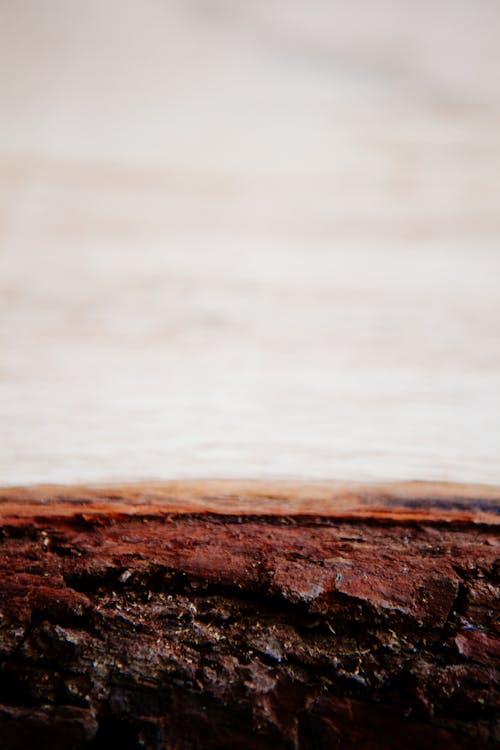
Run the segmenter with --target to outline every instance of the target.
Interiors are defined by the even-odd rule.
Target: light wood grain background
[[[0,484],[194,477],[429,479],[500,483],[500,4],[492,0],[352,0],[348,2],[96,0],[2,0],[0,8]]]

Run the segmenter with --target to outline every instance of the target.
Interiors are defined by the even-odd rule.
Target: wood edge
[[[279,516],[318,516],[343,519],[372,519],[398,522],[421,521],[500,524],[500,487],[489,485],[423,481],[377,482],[312,481],[284,480],[215,480],[211,479],[97,484],[43,484],[0,488],[0,523],[31,518],[46,518],[96,515],[119,516],[126,515],[157,516],[206,513],[221,515]]]

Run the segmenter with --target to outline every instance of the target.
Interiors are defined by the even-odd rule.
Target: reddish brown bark
[[[1,491],[0,734],[4,748],[50,747],[55,748],[301,748],[486,748],[498,741],[499,589],[497,490],[416,485],[379,488],[273,485],[266,494],[264,485],[206,483],[118,489],[56,488]]]

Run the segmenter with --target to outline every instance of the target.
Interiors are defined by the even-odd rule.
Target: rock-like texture
[[[120,501],[120,491],[106,511],[82,490],[81,497],[32,497],[29,513],[18,492],[3,491],[0,498],[1,530],[0,553],[0,735],[4,750],[36,748],[142,748],[182,750],[201,748],[357,748],[487,748],[499,741],[499,591],[498,530],[493,499],[488,500],[488,519],[474,515],[475,499],[454,496],[461,513],[439,509],[434,520],[426,497],[394,501],[397,491],[384,499],[388,514],[336,512],[333,506],[321,514],[299,512],[263,514],[263,500],[256,513],[174,512],[170,502],[151,504],[149,512]],[[404,515],[404,507],[413,507],[413,516]]]

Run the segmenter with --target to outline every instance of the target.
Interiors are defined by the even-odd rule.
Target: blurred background
[[[199,477],[409,478],[500,482],[500,6],[495,0],[71,0],[0,0],[0,484],[58,481]]]

